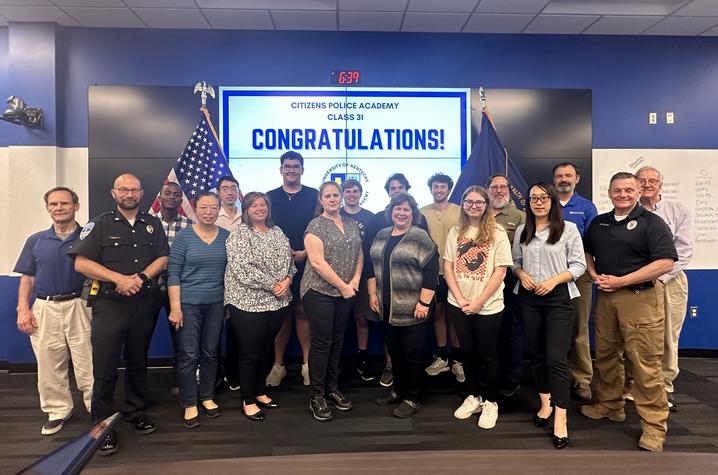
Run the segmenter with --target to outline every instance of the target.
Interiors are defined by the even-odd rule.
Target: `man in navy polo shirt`
[[[47,230],[38,232],[28,238],[14,269],[16,273],[22,274],[20,281],[17,311],[17,326],[20,331],[29,335],[37,362],[39,395],[42,411],[48,414],[48,420],[40,430],[43,435],[53,434],[61,430],[64,423],[72,414],[73,402],[69,386],[68,364],[71,358],[78,388],[82,391],[86,410],[90,411],[93,381],[92,352],[90,336],[91,328],[91,312],[80,298],[84,277],[75,271],[74,262],[67,254],[79,237],[81,228],[75,220],[75,214],[79,208],[78,195],[66,187],[55,187],[44,194],[44,202],[54,224]]]
[[[593,283],[587,272],[575,281],[581,296],[572,300],[575,314],[573,333],[573,345],[569,360],[570,366],[570,371],[573,382],[572,390],[575,397],[584,402],[590,401],[592,394],[590,386],[593,374],[588,328],[588,321],[592,304]],[[562,162],[553,167],[553,182],[557,190],[562,208],[564,219],[576,224],[582,237],[591,221],[597,214],[597,208],[592,202],[575,192],[575,188],[581,179],[577,166],[570,162]]]

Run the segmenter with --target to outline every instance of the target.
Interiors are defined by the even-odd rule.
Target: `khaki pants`
[[[38,374],[38,388],[42,411],[48,414],[50,420],[69,417],[72,412],[73,404],[69,386],[68,366],[71,358],[73,363],[75,378],[78,388],[83,394],[83,400],[88,412],[91,406],[93,379],[92,352],[90,336],[91,328],[91,313],[84,300],[78,298],[67,301],[57,302],[37,300],[31,308],[39,326],[30,338],[37,362]]]
[[[663,293],[665,310],[665,338],[664,353],[662,362],[664,387],[667,392],[674,392],[673,382],[679,373],[678,360],[678,342],[687,311],[688,291],[688,282],[685,273],[681,271],[677,276],[664,284],[664,289]]]
[[[615,410],[622,409],[625,403],[622,397],[624,382],[624,371],[623,354],[631,362],[634,381],[632,392],[636,409],[641,419],[642,430],[664,440],[667,429],[668,405],[663,385],[661,362],[664,346],[664,330],[663,289],[659,281],[655,287],[635,292],[628,289],[623,289],[613,292],[598,292],[595,311],[593,315],[596,340],[596,369],[599,377],[596,389],[596,399],[598,403],[609,409]]]
[[[588,326],[589,316],[591,312],[593,284],[587,272],[576,280],[576,284],[581,295],[579,297],[572,299],[575,316],[572,337],[573,345],[569,357],[569,371],[574,383],[590,384],[593,377],[593,370],[590,350],[590,346]]]

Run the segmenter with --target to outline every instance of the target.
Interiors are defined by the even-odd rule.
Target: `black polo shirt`
[[[596,270],[598,274],[614,275],[620,277],[633,272],[659,259],[667,259],[678,260],[677,252],[673,243],[672,233],[664,221],[657,215],[648,211],[638,204],[626,218],[620,221],[615,220],[614,211],[598,215],[591,222],[584,236],[584,250],[594,257]]]
[[[126,275],[131,275],[143,272],[146,267],[158,258],[169,255],[170,248],[160,220],[156,217],[143,212],[138,213],[133,227],[118,211],[110,211],[93,218],[83,229],[80,234],[80,239],[67,254],[72,257],[79,255],[94,261],[113,271]]]

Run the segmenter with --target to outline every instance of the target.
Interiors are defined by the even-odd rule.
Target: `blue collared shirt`
[[[598,215],[596,206],[589,200],[580,196],[579,194],[574,192],[574,193],[568,202],[562,208],[564,220],[574,223],[577,227],[581,236],[583,236],[592,219]]]
[[[82,227],[78,225],[75,231],[63,241],[56,234],[53,225],[47,230],[38,232],[29,237],[26,242],[14,269],[14,272],[34,277],[34,296],[46,296],[63,295],[80,292],[85,277],[75,271],[74,260],[66,254],[70,250],[78,239]]]

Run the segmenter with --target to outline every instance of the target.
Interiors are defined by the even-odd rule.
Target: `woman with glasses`
[[[369,272],[367,284],[370,308],[381,316],[385,342],[393,364],[394,381],[392,391],[376,400],[379,405],[399,404],[393,411],[394,417],[405,418],[410,417],[418,410],[422,376],[424,372],[424,348],[426,340],[426,322],[429,315],[438,281],[438,254],[436,245],[427,232],[418,226],[422,216],[413,197],[405,193],[399,193],[392,197],[386,211],[386,216],[393,225],[379,231],[371,244],[370,251],[372,266]]]
[[[271,202],[265,194],[251,191],[245,197],[242,204],[242,223],[233,229],[226,243],[227,253],[227,264],[225,276],[225,301],[239,345],[238,367],[239,379],[243,400],[243,415],[254,422],[266,419],[262,409],[279,408],[279,403],[268,396],[266,378],[273,364],[275,338],[282,324],[284,311],[292,299],[290,285],[296,270],[292,258],[289,240],[279,227],[273,224]]]
[[[198,401],[207,418],[214,418],[221,415],[220,409],[213,400],[219,347],[224,314],[224,274],[227,259],[225,245],[229,232],[215,225],[219,213],[220,199],[216,193],[203,192],[197,195],[195,205],[196,222],[179,232],[174,239],[169,258],[168,273],[168,292],[171,310],[168,319],[175,327],[178,347],[177,364],[177,375],[180,402],[184,410],[183,422],[186,427],[191,429],[199,426]],[[199,368],[199,385],[196,377]]]
[[[459,419],[467,419],[479,412],[478,428],[493,429],[498,418],[498,406],[497,401],[500,372],[498,342],[504,307],[503,292],[505,275],[508,267],[512,265],[511,248],[506,232],[495,220],[492,211],[487,209],[490,196],[484,188],[472,185],[463,193],[459,224],[449,232],[443,256],[444,275],[449,289],[447,301],[447,315],[455,326],[462,350],[468,395],[453,415]],[[480,375],[484,375],[484,381],[480,381]]]
[[[342,192],[337,182],[324,182],[319,189],[319,201],[324,211],[310,222],[305,232],[304,242],[309,263],[301,280],[300,292],[305,309],[309,317],[311,333],[311,345],[309,353],[309,373],[311,396],[309,405],[314,418],[319,421],[333,420],[333,414],[327,403],[331,403],[337,410],[347,411],[354,407],[338,388],[339,364],[346,327],[352,310],[353,300],[359,285],[363,261],[360,227],[354,220],[340,214]]]
[[[513,245],[514,273],[519,280],[516,289],[526,333],[533,375],[539,392],[541,407],[532,420],[537,427],[545,427],[553,414],[554,419],[552,440],[556,448],[560,449],[568,445],[567,414],[570,398],[570,383],[568,359],[574,318],[574,311],[570,301],[579,295],[575,282],[586,270],[585,256],[580,234],[576,225],[563,219],[558,195],[553,185],[541,181],[529,187],[528,193],[530,206],[526,211],[526,223],[517,229]]]

